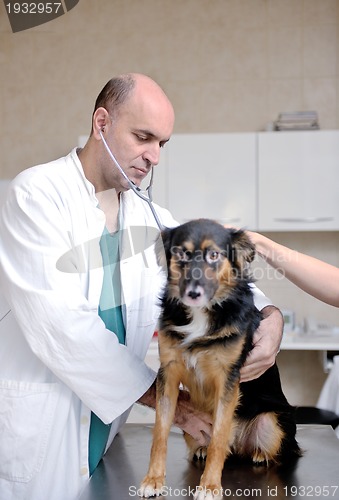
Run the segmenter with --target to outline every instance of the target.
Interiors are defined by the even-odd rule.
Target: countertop
[[[268,469],[244,464],[226,464],[223,471],[222,482],[225,498],[247,499],[252,498],[272,499],[339,498],[339,441],[331,427],[318,425],[298,425],[297,438],[305,455],[285,468],[272,467]],[[152,438],[152,426],[139,424],[126,424],[117,436],[78,500],[126,500],[138,497],[137,492],[140,482],[147,471]],[[198,484],[202,471],[200,467],[188,461],[186,457],[186,446],[180,431],[174,427],[170,434],[168,449],[167,468],[167,495],[159,498],[183,500],[192,498],[192,493]]]
[[[331,351],[335,351],[339,350],[339,334],[324,334],[308,333],[304,334],[300,333],[296,334],[289,332],[288,333],[284,333],[281,345],[281,350],[308,350]]]

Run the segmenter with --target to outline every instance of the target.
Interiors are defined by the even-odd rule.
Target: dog
[[[257,465],[283,464],[302,454],[295,438],[296,430],[293,407],[289,405],[282,391],[278,369],[276,363],[256,380],[240,384],[240,370],[253,346],[253,335],[263,317],[254,304],[251,286],[250,265],[255,255],[255,248],[243,230],[227,229],[215,221],[201,218],[162,232],[162,240],[156,244],[158,263],[167,266],[168,276],[161,300],[161,315],[159,325],[159,345],[160,367],[157,379],[156,419],[149,468],[148,472],[141,484],[141,497],[159,496],[164,485],[167,439],[173,420],[180,384],[189,391],[191,401],[198,410],[209,413],[212,417],[212,435],[207,449],[203,448],[188,434],[184,434],[191,458],[206,460],[199,486],[194,495],[195,500],[218,500],[222,498],[221,477],[225,460],[232,455],[249,460]]]

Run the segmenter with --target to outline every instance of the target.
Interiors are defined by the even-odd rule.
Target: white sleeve
[[[51,192],[35,189],[33,197],[23,186],[12,190],[3,208],[0,219],[1,233],[0,250],[1,254],[0,271],[1,284],[20,328],[32,352],[32,363],[34,363],[33,354],[60,380],[64,383],[93,411],[106,423],[110,422],[128,408],[145,393],[154,380],[154,374],[140,358],[124,345],[119,344],[117,337],[106,329],[97,312],[97,306],[86,298],[80,280],[81,272],[62,272],[56,264],[59,257],[70,249],[68,226],[70,222],[66,210],[62,212]],[[74,258],[72,264],[76,269],[76,262]]]
[[[175,227],[179,225],[179,222],[174,219],[171,213],[168,209],[162,207],[154,203],[153,205],[159,217],[162,224],[166,227],[170,228]]]
[[[264,293],[253,284],[249,285],[251,286],[253,293],[255,306],[256,306],[258,310],[262,310],[265,306],[273,305],[271,300],[267,297],[266,297]]]

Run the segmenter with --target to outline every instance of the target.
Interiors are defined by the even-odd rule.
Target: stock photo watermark
[[[119,239],[124,242],[122,252],[117,256],[118,262],[140,255],[145,268],[149,268],[150,253],[153,257],[154,251],[153,245],[159,238],[159,231],[157,228],[145,226],[131,226],[127,228],[119,230],[116,234]],[[56,266],[59,271],[69,273],[77,273],[85,272],[89,261],[90,269],[95,269],[102,266],[101,253],[98,253],[100,237],[75,245],[70,234],[70,249],[58,259]],[[255,283],[263,279],[270,280],[280,280],[284,279],[284,272],[281,268],[274,269],[265,262],[261,262],[259,266],[260,259],[256,257],[249,269],[249,272]],[[204,252],[201,252],[200,256],[194,258],[197,263],[206,261],[206,256]],[[193,272],[194,278],[198,279],[203,271],[197,267]],[[178,247],[171,247],[171,254],[175,256],[178,254]],[[117,260],[111,257],[109,264],[115,264]],[[241,270],[234,269],[235,274],[241,273]],[[163,270],[167,272],[166,265]],[[105,238],[111,238],[108,234]],[[208,274],[204,276],[208,280]],[[237,276],[241,278],[241,274]],[[230,251],[232,254],[232,247]],[[91,256],[90,262],[89,255]]]
[[[65,14],[75,7],[79,2],[79,0],[44,1],[23,1],[3,0],[6,11],[11,27],[13,33],[24,31],[49,22]]]
[[[335,485],[331,486],[316,486],[312,485],[306,486],[302,485],[274,486],[267,485],[267,487],[253,488],[224,488],[212,492],[213,495],[222,494],[223,498],[273,498],[310,497],[323,498],[327,497],[331,498],[336,497],[339,490],[339,486]],[[167,498],[192,498],[195,492],[205,492],[206,496],[206,489],[200,486],[194,487],[174,488],[170,486],[164,486],[160,494]],[[141,490],[135,486],[129,486],[129,497],[140,497],[141,493]]]

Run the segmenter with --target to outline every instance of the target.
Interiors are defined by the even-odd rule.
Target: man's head
[[[93,115],[90,142],[90,149],[94,152],[96,167],[93,172],[93,159],[85,172],[86,176],[93,182],[97,191],[114,188],[120,191],[128,189],[127,183],[112,161],[104,147],[99,131],[103,134],[110,148],[128,177],[138,186],[153,165],[159,163],[160,150],[170,138],[174,124],[174,113],[172,105],[164,92],[157,83],[147,76],[140,74],[126,74],[112,79],[105,86],[97,98]]]
[[[135,79],[132,74],[126,74],[115,77],[108,81],[99,94],[96,100],[94,108],[93,115],[98,108],[102,107],[106,109],[112,118],[116,116],[118,112],[119,108],[128,98],[130,94],[135,87]]]

